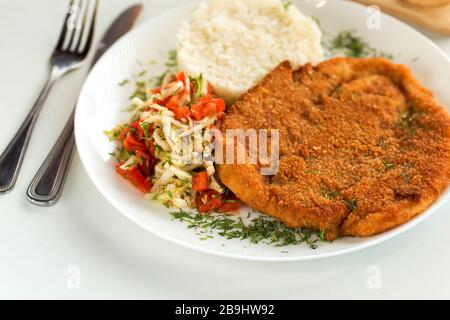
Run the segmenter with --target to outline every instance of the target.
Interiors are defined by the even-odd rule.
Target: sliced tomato
[[[242,204],[240,201],[234,200],[222,200],[223,204],[220,206],[219,211],[226,213],[235,212],[239,210]]]
[[[123,142],[124,149],[129,152],[135,152],[136,150],[147,151],[147,147],[142,143],[135,139],[131,132],[129,132]]]
[[[130,128],[128,127],[124,127],[118,137],[119,138],[117,139],[122,141],[124,138],[125,140],[125,138],[130,131]]]
[[[139,170],[135,168],[130,170],[124,170],[119,167],[121,166],[117,166],[116,171],[121,175],[127,179],[141,191],[147,193],[151,191],[151,189],[152,185],[150,181],[143,176]]]
[[[173,110],[175,117],[177,120],[186,119],[189,115],[190,111],[188,107],[184,106],[186,107],[178,107]]]
[[[209,96],[205,96],[197,101],[191,108],[191,117],[195,120],[199,121],[206,117],[210,117],[216,115],[220,119],[222,118],[223,112],[225,109],[225,103],[223,99],[217,98],[213,98]]]
[[[210,82],[207,82],[207,90],[209,94],[213,94],[214,90],[213,87]]]
[[[136,121],[132,123],[131,122],[131,127],[135,128],[138,138],[142,140],[145,139],[145,134],[143,129],[140,124],[141,124],[141,121]]]
[[[242,205],[242,203],[237,197],[237,196],[230,192],[221,195],[222,203],[221,207],[217,210],[225,213],[234,213],[238,211]]]
[[[148,153],[141,150],[136,150],[136,156],[144,160],[148,160],[152,158],[151,157]]]
[[[217,112],[224,112],[226,108],[226,106],[224,100],[220,98],[214,98],[210,101],[216,105]]]
[[[219,193],[213,190],[207,190],[198,194],[196,200],[198,211],[201,213],[209,213],[220,208],[222,204],[221,198]]]
[[[197,173],[193,174],[192,179],[192,186],[193,190],[199,192],[207,190],[209,186],[209,179],[208,175],[206,171],[204,171]]]
[[[219,209],[219,211],[226,213],[237,212],[240,208],[242,205],[242,203],[233,193],[229,192],[227,193],[222,195],[222,205]]]
[[[202,113],[203,118],[215,116],[217,112],[216,104],[214,103],[208,102],[203,106]]]
[[[172,111],[179,107],[179,100],[177,96],[174,96],[170,97],[165,105],[165,107]]]
[[[176,78],[177,80],[182,82],[185,83],[187,77],[185,72],[182,71],[180,72],[176,75]]]
[[[203,115],[202,111],[203,109],[203,105],[201,104],[194,104],[191,108],[191,117],[195,120],[199,121],[203,119]]]
[[[155,147],[153,139],[148,139],[150,140],[147,140],[148,147],[148,151],[149,151],[151,156],[153,159],[154,161],[155,157]]]

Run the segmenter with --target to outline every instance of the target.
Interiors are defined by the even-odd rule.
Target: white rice
[[[197,75],[203,73],[213,86],[217,94],[230,103],[236,100],[245,92],[254,85],[281,62],[289,59],[295,68],[308,62],[315,64],[323,60],[323,51],[321,45],[321,31],[317,24],[310,18],[304,16],[293,4],[286,8],[280,0],[210,0],[199,5],[193,13],[190,20],[184,23],[178,34],[178,62],[181,70],[185,70],[188,74]]]

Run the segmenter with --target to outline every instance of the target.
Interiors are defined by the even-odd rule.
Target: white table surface
[[[399,237],[377,246],[353,254],[316,261],[296,263],[258,263],[226,259],[192,251],[162,240],[138,227],[124,217],[105,201],[88,178],[76,154],[74,158],[63,196],[54,207],[42,208],[31,205],[25,198],[26,188],[64,124],[75,102],[86,72],[85,68],[67,76],[55,87],[46,104],[38,122],[17,184],[13,192],[0,197],[0,298],[46,298],[69,299],[95,298],[174,299],[284,299],[331,298],[450,298],[450,212],[450,203],[445,205],[429,219]],[[46,78],[48,70],[46,62],[56,42],[67,1],[55,0],[28,1],[24,0],[0,0],[0,111],[0,150],[4,148],[31,106]],[[97,33],[97,39],[116,15],[135,1],[109,0],[101,2]],[[181,0],[145,0],[146,9],[141,21],[184,2]],[[450,38],[430,33],[426,34],[450,55]]]

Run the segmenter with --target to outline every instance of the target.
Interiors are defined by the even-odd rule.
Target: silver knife
[[[74,133],[74,110],[68,121],[52,149],[32,180],[27,190],[27,198],[34,204],[42,206],[50,206],[57,202],[62,192],[75,144]],[[131,7],[124,11],[112,24],[108,29],[99,44],[91,65],[91,68],[112,44],[131,29],[142,11],[143,5],[139,4]]]

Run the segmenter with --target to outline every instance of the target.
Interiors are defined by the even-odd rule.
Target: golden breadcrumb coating
[[[279,170],[275,176],[260,176],[260,165],[242,164],[229,164],[217,165],[218,175],[223,183],[243,201],[253,208],[281,220],[289,227],[303,227],[324,230],[328,240],[344,235],[359,236],[371,236],[404,223],[423,211],[438,198],[450,181],[450,117],[434,99],[431,93],[420,85],[407,67],[379,58],[362,59],[352,58],[333,58],[316,66],[306,65],[294,72],[288,62],[284,62],[247,93],[231,108],[225,117],[221,129],[224,134],[226,129],[280,129],[280,151]]]

